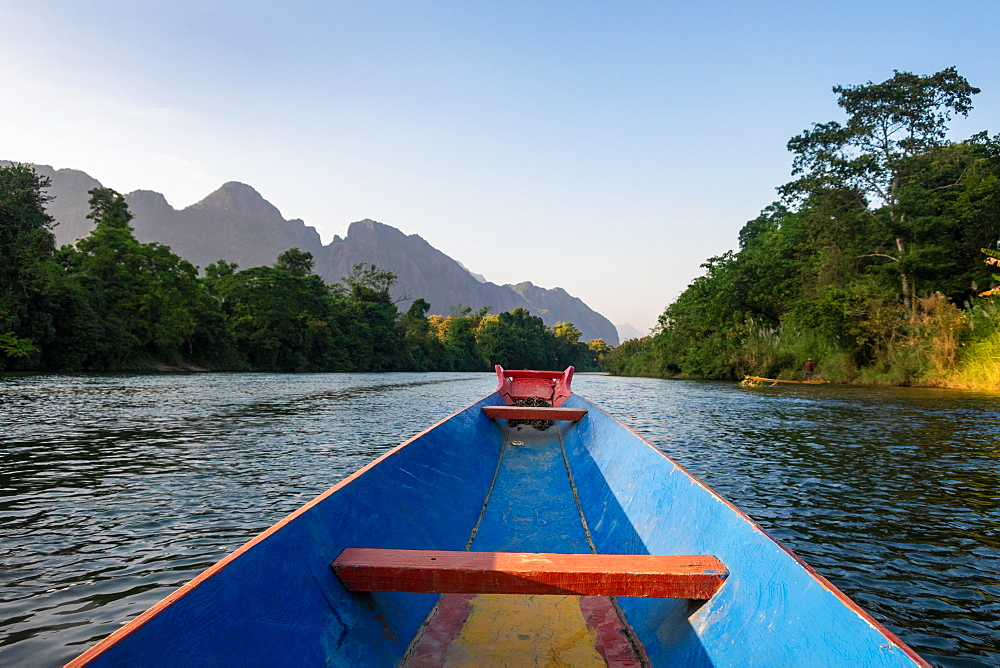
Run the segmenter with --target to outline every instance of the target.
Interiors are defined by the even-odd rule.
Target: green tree
[[[216,264],[210,273],[214,278],[213,291],[227,316],[237,350],[253,369],[281,371],[308,370],[340,370],[336,362],[337,335],[330,326],[332,305],[330,290],[317,275],[300,276],[287,269],[279,267],[257,267],[230,274],[225,273],[226,267]]]
[[[486,371],[491,368],[484,357],[476,340],[477,331],[483,319],[491,308],[487,306],[473,312],[471,307],[462,305],[452,305],[449,317],[433,316],[428,319],[435,335],[444,345],[445,358],[448,363],[447,370],[460,371]]]
[[[297,248],[292,248],[285,251],[279,255],[275,264],[276,268],[287,270],[294,276],[301,277],[311,274],[315,263],[311,253],[302,251]]]
[[[352,300],[349,304],[350,327],[358,334],[354,339],[354,348],[361,357],[367,360],[365,370],[388,371],[399,369],[403,364],[401,338],[396,327],[398,311],[390,293],[391,287],[396,284],[397,277],[393,272],[381,269],[374,265],[357,264],[343,281],[347,286]]]
[[[100,339],[99,315],[95,310],[88,294],[60,262],[61,254],[56,252],[51,228],[54,223],[43,207],[51,199],[43,193],[49,181],[37,175],[30,166],[13,165],[0,170],[0,368],[71,371],[83,368],[90,352]]]
[[[989,285],[992,271],[981,261],[980,248],[995,248],[1000,232],[1000,143],[982,133],[968,141],[943,146],[910,161],[906,177],[898,190],[898,208],[906,212],[911,242],[911,270],[914,276],[914,286],[923,286],[922,293],[942,292],[959,305],[973,297],[979,285]]]
[[[555,366],[556,370],[562,370],[570,366],[583,370],[593,367],[588,347],[585,343],[580,342],[582,332],[571,323],[565,322],[557,322],[553,328]]]
[[[802,273],[806,264],[816,260],[817,244],[810,236],[810,222],[806,214],[793,213],[778,203],[766,208],[757,218],[745,224],[739,235],[740,251],[731,257],[731,263],[725,270],[727,285],[715,288],[717,299],[723,301],[727,320],[743,321],[747,315],[763,326],[777,327],[790,302],[799,295],[803,287]]]
[[[629,339],[615,347],[605,355],[602,368],[612,375],[633,376],[657,376],[661,373],[659,368],[648,368],[653,361],[652,346],[652,339],[649,335],[638,339]]]
[[[587,343],[588,351],[592,358],[592,367],[596,369],[598,368],[603,369],[606,356],[613,350],[603,339],[597,338]]]
[[[915,236],[905,208],[899,206],[901,190],[910,174],[912,160],[946,144],[947,124],[953,114],[967,115],[972,108],[971,96],[980,92],[952,67],[927,77],[896,71],[892,78],[877,84],[871,82],[858,86],[835,86],[832,91],[839,96],[838,103],[849,116],[845,125],[835,121],[817,124],[789,141],[788,147],[795,155],[792,172],[801,176],[781,189],[791,199],[805,197],[824,189],[842,189],[856,194],[866,208],[881,219],[891,246],[871,249],[868,256],[886,258],[896,263],[904,304],[908,310],[913,308],[915,259],[910,255]]]
[[[414,300],[408,310],[400,316],[398,324],[399,333],[402,340],[401,369],[415,371],[451,370],[453,365],[444,343],[433,333],[427,313],[430,309],[430,304],[422,298]]]
[[[996,248],[1000,230],[1000,141],[982,133],[963,143],[946,141],[947,123],[954,114],[967,115],[975,90],[952,68],[927,77],[898,72],[885,83],[835,88],[848,122],[819,124],[789,142],[797,179],[781,188],[787,203],[772,205],[741,229],[738,250],[709,260],[698,278],[662,313],[656,334],[646,341],[617,348],[605,358],[605,367],[615,373],[731,378],[747,373],[767,375],[799,370],[806,357],[823,355],[820,366],[844,380],[860,377],[881,382],[915,382],[933,358],[935,375],[942,378],[956,358],[958,323],[965,322],[938,292],[960,305],[995,277],[980,261],[979,248]]]
[[[51,199],[43,193],[49,185],[48,179],[37,175],[30,166],[16,164],[9,167],[0,168],[0,334],[3,338],[0,347],[0,370],[16,359],[22,359],[30,366],[43,345],[48,344],[51,334],[47,314],[40,308],[51,283],[54,248],[53,219],[45,211],[45,204]]]
[[[526,309],[518,308],[510,312],[505,312],[484,318],[480,324],[476,337],[481,354],[491,365],[498,364],[507,368],[553,369],[555,365],[555,343],[553,334],[544,324],[541,318],[531,315]]]
[[[380,269],[372,263],[366,267],[362,262],[353,266],[350,274],[342,279],[349,289],[356,300],[362,302],[376,302],[391,303],[390,290],[397,280],[397,276],[390,271]]]
[[[237,263],[230,263],[221,259],[209,265],[205,269],[205,278],[211,281],[217,280],[227,276],[232,276],[238,271],[239,267]]]
[[[93,233],[77,243],[76,249],[63,248],[62,259],[90,295],[102,325],[101,343],[91,352],[90,363],[101,368],[123,368],[156,361],[178,361],[192,351],[191,338],[198,328],[198,316],[211,307],[212,301],[207,299],[194,267],[160,244],[141,244],[134,237],[130,223],[132,216],[122,195],[110,189],[98,188],[90,191],[91,218],[97,221]]]

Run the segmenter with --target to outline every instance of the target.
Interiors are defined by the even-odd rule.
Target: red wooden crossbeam
[[[535,397],[543,399],[551,404],[555,389],[555,381],[546,379],[528,378],[514,378],[509,381],[509,395],[512,400],[522,399],[530,397]]]
[[[710,599],[729,574],[722,561],[707,555],[622,555],[483,552],[346,548],[330,566],[349,591],[385,591],[435,593],[512,594],[546,594],[704,599]]]
[[[503,370],[504,375],[510,378],[525,378],[548,379],[557,379],[563,377],[564,372],[560,371],[521,370]]]
[[[584,408],[558,407],[537,407],[498,405],[494,406],[482,406],[483,410],[487,417],[491,419],[549,420],[577,421],[587,414],[588,409]]]
[[[517,400],[532,397],[540,398],[546,401],[550,406],[561,406],[572,394],[571,383],[575,367],[570,366],[561,372],[532,370],[505,370],[499,365],[495,365],[498,381],[497,391],[508,405],[516,404]]]

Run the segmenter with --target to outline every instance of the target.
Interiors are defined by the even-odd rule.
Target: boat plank
[[[508,378],[523,378],[546,379],[551,379],[553,380],[561,378],[565,373],[561,371],[524,370],[514,370],[506,369],[502,371]]]
[[[481,407],[488,418],[493,419],[514,419],[579,421],[588,411],[584,408],[554,407],[544,407],[495,405]]]
[[[634,555],[483,552],[346,548],[330,566],[349,591],[391,591],[437,593],[516,594],[547,594],[702,599],[709,599],[725,581],[729,571],[717,558],[706,555]]]

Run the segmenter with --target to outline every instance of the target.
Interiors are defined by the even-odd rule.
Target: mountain
[[[546,290],[528,282],[515,285],[499,285],[483,280],[459,263],[433,247],[418,235],[406,235],[396,228],[371,220],[364,220],[350,224],[345,238],[335,237],[317,263],[316,272],[330,280],[338,280],[349,273],[355,264],[366,263],[389,269],[397,274],[405,306],[413,298],[422,297],[431,304],[431,313],[448,314],[452,306],[467,305],[475,310],[489,305],[493,314],[521,307],[542,318],[546,325],[551,326],[560,321],[571,322],[582,331],[582,340],[601,338],[611,345],[618,344],[617,331],[610,321],[561,288]]]
[[[53,231],[56,237],[57,246],[73,242],[88,235],[93,228],[93,222],[86,217],[89,212],[89,197],[88,190],[102,187],[100,182],[81,171],[70,169],[55,169],[47,165],[33,165],[36,173],[51,180],[52,186],[47,190],[47,194],[56,197],[46,205],[46,211],[58,222]],[[12,163],[0,159],[0,167],[9,167]]]
[[[638,339],[646,336],[635,327],[629,323],[623,323],[616,326],[619,339],[621,342],[631,339]]]
[[[615,326],[606,327],[603,322],[596,321],[593,315],[598,315],[580,299],[571,295],[559,287],[547,289],[536,286],[530,282],[524,282],[508,286],[531,305],[530,312],[541,317],[548,324],[550,320],[554,323],[560,321],[574,323],[584,334],[584,340],[600,338],[610,345],[618,345],[618,335]],[[587,336],[585,332],[596,332],[601,331],[601,336]],[[600,315],[600,319],[610,324],[604,317]]]
[[[355,264],[367,263],[396,272],[405,304],[412,298],[422,297],[432,305],[432,313],[448,314],[451,306],[462,304],[477,308],[487,305],[492,306],[492,312],[497,313],[521,307],[534,311],[529,303],[507,287],[479,281],[462,265],[433,247],[418,235],[406,235],[396,228],[371,220],[364,220],[350,224],[345,239],[335,237],[323,257],[325,264],[317,263],[317,273],[335,280],[347,275]]]
[[[373,264],[398,275],[397,295],[402,309],[419,296],[431,303],[431,313],[448,315],[452,306],[491,307],[492,314],[523,307],[551,326],[560,321],[571,322],[581,330],[584,342],[599,337],[611,345],[618,344],[618,334],[612,322],[561,288],[545,289],[526,282],[515,285],[498,285],[487,281],[429,244],[418,235],[407,235],[395,228],[372,220],[352,222],[344,239],[336,235],[331,243],[323,246],[319,233],[299,219],[285,220],[278,209],[249,185],[230,181],[197,203],[176,211],[158,191],[138,190],[125,195],[137,239],[145,243],[157,242],[168,246],[178,255],[202,268],[220,259],[236,263],[242,268],[273,264],[279,253],[293,247],[313,254],[316,273],[329,282],[341,281],[357,263]],[[46,193],[55,198],[46,208],[58,223],[54,230],[58,244],[69,244],[88,235],[94,225],[86,216],[89,211],[89,189],[101,187],[100,182],[81,171],[34,164],[36,172],[52,180]]]
[[[132,222],[137,238],[144,242],[154,241],[170,246],[174,252],[201,268],[220,259],[235,262],[243,268],[272,264],[280,252],[295,247],[312,253],[317,258],[324,250],[318,232],[299,219],[285,220],[277,209],[251,187],[237,182],[228,182],[202,200],[180,211],[174,210],[160,193],[142,190],[125,195],[130,210],[136,216]]]

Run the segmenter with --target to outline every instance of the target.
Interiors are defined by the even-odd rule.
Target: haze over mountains
[[[631,324],[626,322],[618,325],[616,327],[620,343],[630,339],[639,339],[646,335]]]
[[[561,288],[545,289],[524,281],[515,285],[495,285],[438,250],[417,235],[407,235],[395,228],[369,219],[350,224],[345,238],[335,236],[331,243],[323,246],[319,233],[299,219],[285,220],[277,209],[250,186],[230,181],[197,203],[180,210],[174,209],[161,193],[140,189],[124,196],[134,217],[135,238],[144,243],[157,242],[168,246],[177,254],[202,269],[220,258],[244,268],[273,264],[279,253],[293,247],[313,254],[316,273],[329,282],[340,281],[357,263],[374,264],[399,276],[394,297],[403,298],[399,305],[404,310],[411,300],[421,296],[431,304],[431,313],[449,315],[452,306],[490,307],[493,314],[521,307],[542,318],[549,327],[560,321],[574,323],[581,331],[585,342],[598,337],[615,346],[620,339],[613,323]],[[47,194],[56,197],[46,207],[58,223],[54,230],[59,245],[71,243],[90,234],[94,223],[86,217],[89,211],[87,190],[103,185],[83,171],[35,165],[36,171],[52,180]]]

